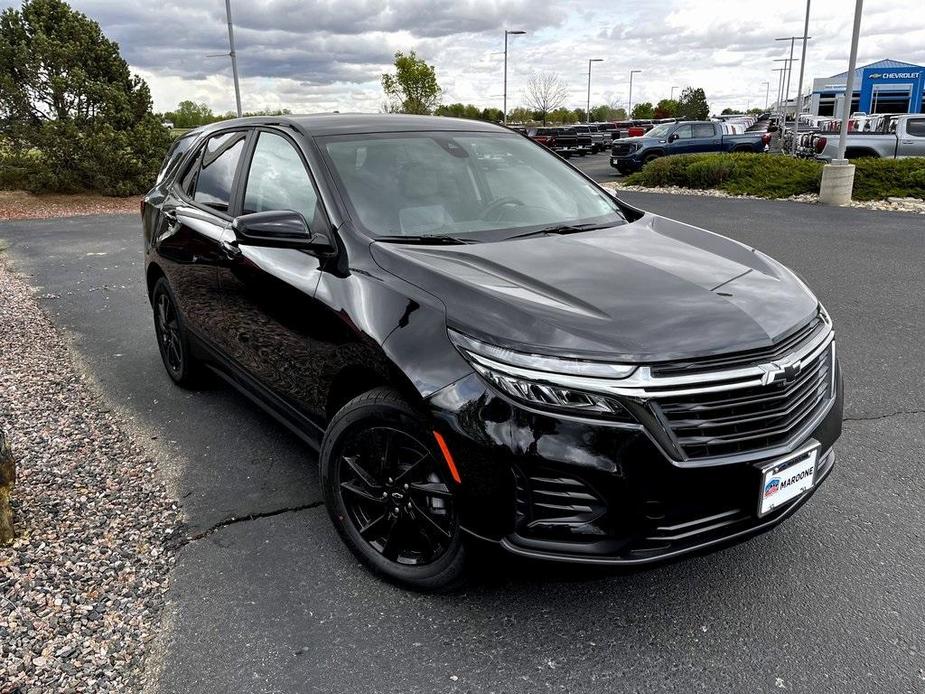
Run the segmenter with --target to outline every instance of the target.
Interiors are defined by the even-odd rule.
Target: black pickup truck
[[[771,135],[762,132],[735,134],[725,134],[724,123],[716,121],[688,121],[665,123],[657,126],[642,136],[615,140],[612,146],[610,163],[612,167],[625,174],[640,170],[645,164],[659,157],[681,154],[715,152],[765,152]]]
[[[591,139],[589,134],[581,135],[572,127],[541,127],[537,128],[529,128],[526,133],[529,138],[566,158],[574,154],[584,155],[591,151]]]

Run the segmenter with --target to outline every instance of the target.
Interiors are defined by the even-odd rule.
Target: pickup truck
[[[573,132],[569,132],[569,129],[560,127],[540,127],[527,129],[527,136],[536,142],[567,158],[573,153],[577,153],[578,145],[578,139],[577,134]]]
[[[610,165],[624,175],[639,170],[647,163],[659,157],[681,154],[713,152],[765,152],[771,136],[767,133],[756,132],[737,134],[724,134],[724,124],[719,121],[686,121],[660,124],[642,136],[625,138],[614,141],[611,150]]]
[[[925,156],[925,114],[908,114],[882,121],[888,130],[884,132],[855,132],[847,134],[846,141],[845,159],[852,159],[864,157],[885,158],[896,158]],[[828,162],[837,157],[838,133],[816,136],[813,142],[816,158]]]
[[[593,153],[593,139],[590,130],[587,126],[570,126],[562,129],[576,136],[576,142],[574,152],[582,156]]]

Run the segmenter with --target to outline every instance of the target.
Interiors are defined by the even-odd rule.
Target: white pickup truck
[[[852,159],[865,157],[886,158],[896,158],[925,156],[925,114],[910,114],[898,116],[887,121],[888,131],[852,132],[847,135],[845,158]],[[830,161],[837,156],[838,132],[816,136],[813,142],[817,158],[824,161]]]

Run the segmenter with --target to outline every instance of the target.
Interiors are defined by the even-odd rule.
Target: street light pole
[[[854,87],[861,17],[862,13],[863,0],[856,0],[852,39],[851,44],[846,85],[842,108],[842,117],[839,134],[837,158],[842,161],[845,155],[848,124],[850,118]]]
[[[588,79],[587,102],[586,119],[586,123],[590,123],[590,113],[591,91],[591,70],[593,62],[603,62],[603,59],[596,58],[598,59],[589,59],[588,64]]]
[[[793,153],[796,157],[798,145],[799,119],[802,112],[802,90],[808,38],[808,27],[810,15],[810,10],[811,0],[807,0],[804,28],[802,39],[802,49],[800,63],[801,62],[798,83],[798,90],[796,100],[794,118],[794,138]]]
[[[526,33],[525,31],[517,30],[504,30],[504,75],[503,80],[504,84],[503,93],[503,123],[507,125],[507,90],[508,54],[508,35],[521,35]]]
[[[674,99],[674,93],[677,88],[678,90],[678,87],[677,86],[673,86],[671,87],[671,91],[670,100],[673,101]]]
[[[638,70],[631,70],[630,73],[629,85],[628,104],[628,109],[627,118],[630,119],[632,118],[632,96],[633,76],[635,73],[639,73],[642,71],[637,69]]]
[[[225,0],[230,52],[229,53],[231,60],[235,92],[237,116],[241,118],[242,112],[239,79],[236,56],[230,0]]]

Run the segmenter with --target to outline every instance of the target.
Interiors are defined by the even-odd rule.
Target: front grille
[[[612,146],[612,155],[617,156],[625,156],[630,154],[635,151],[635,145],[631,143],[614,143]]]
[[[579,539],[583,536],[592,539],[605,533],[597,524],[606,514],[606,504],[592,488],[580,479],[549,470],[539,469],[527,474],[515,469],[516,520],[519,531],[526,536],[542,536],[546,538]]]
[[[795,349],[811,340],[826,329],[826,324],[818,313],[812,321],[791,333],[778,342],[771,346],[728,355],[723,355],[652,365],[652,374],[657,377],[694,374],[729,369],[746,367],[781,359]]]
[[[810,361],[803,363],[800,371],[791,381],[781,380],[768,384],[719,391],[660,397],[654,399],[653,406],[664,417],[680,449],[688,459],[706,458],[761,450],[785,444],[823,409],[832,395],[830,388],[832,377],[834,349],[830,346],[820,352]]]

